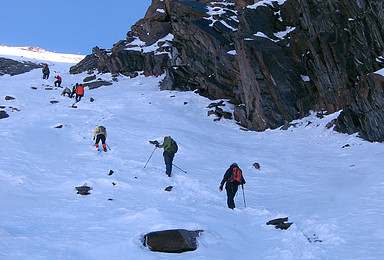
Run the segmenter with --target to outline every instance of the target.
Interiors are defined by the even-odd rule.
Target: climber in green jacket
[[[156,147],[165,149],[164,150],[163,155],[166,167],[166,174],[169,176],[167,177],[171,177],[172,168],[172,164],[175,153],[178,151],[178,147],[176,141],[173,140],[170,136],[166,136],[165,138],[164,136],[164,140],[163,144],[156,144]]]

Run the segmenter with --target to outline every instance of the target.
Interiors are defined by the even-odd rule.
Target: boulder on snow
[[[90,187],[85,184],[82,186],[75,187],[77,191],[77,194],[84,195],[88,195],[90,194],[89,191],[92,190],[92,187]]]
[[[96,75],[91,75],[93,76],[89,76],[83,79],[83,82],[88,82],[96,79]]]
[[[173,186],[169,186],[165,188],[165,191],[171,191],[173,188]]]
[[[5,100],[9,101],[10,100],[14,100],[15,98],[11,96],[7,96],[6,95]]]
[[[254,169],[260,169],[260,164],[256,162],[252,165],[256,168]]]
[[[143,245],[148,247],[152,251],[171,253],[180,253],[188,251],[192,251],[196,250],[198,246],[196,237],[197,238],[203,230],[190,231],[183,229],[177,229],[173,230],[168,230],[151,232],[143,236]]]
[[[99,80],[101,81],[97,81],[86,83],[83,84],[84,87],[88,87],[89,89],[89,90],[98,88],[102,86],[105,86],[112,85],[112,83],[107,81]]]
[[[0,119],[9,117],[9,115],[4,111],[0,111]]]
[[[271,220],[266,223],[266,225],[277,225],[285,222],[288,221],[288,217],[284,217],[286,218],[279,218]]]
[[[288,221],[288,217],[284,217],[286,218],[279,218],[271,220],[266,223],[266,225],[275,225],[275,228],[278,229],[286,230],[287,229],[293,224],[292,222],[288,223],[284,223],[287,221]]]

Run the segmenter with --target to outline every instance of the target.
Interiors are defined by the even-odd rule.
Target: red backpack
[[[233,166],[233,171],[228,180],[233,183],[238,185],[241,184],[242,184],[242,172],[236,165],[234,168]]]

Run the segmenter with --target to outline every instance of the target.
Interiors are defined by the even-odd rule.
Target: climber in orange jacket
[[[78,84],[80,85],[76,88],[76,102],[79,102],[83,96],[84,94],[84,86],[83,88],[82,84]]]

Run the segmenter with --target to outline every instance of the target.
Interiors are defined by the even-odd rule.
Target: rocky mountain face
[[[101,73],[106,72],[135,76],[138,71],[143,71],[145,75],[166,75],[161,89],[194,90],[212,99],[227,99],[235,105],[234,118],[243,126],[251,130],[262,131],[268,128],[276,128],[295,119],[308,115],[311,110],[331,113],[343,109],[336,123],[335,130],[347,133],[359,132],[360,136],[371,141],[384,141],[384,116],[380,108],[384,105],[384,78],[374,72],[384,67],[384,2],[377,0],[261,0],[227,0],[205,1],[153,0],[144,18],[137,22],[127,34],[126,39],[117,43],[109,50],[94,48],[93,53],[71,69],[71,74],[96,69]]]

